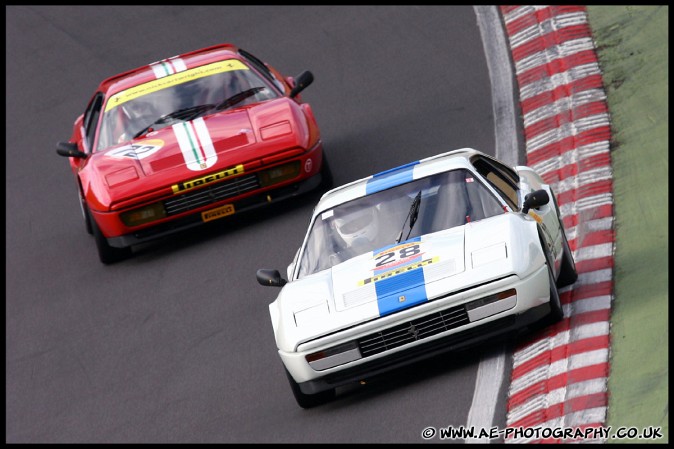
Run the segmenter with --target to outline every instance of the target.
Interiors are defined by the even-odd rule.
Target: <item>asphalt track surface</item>
[[[285,269],[305,233],[316,195],[227,220],[139,249],[132,259],[108,267],[99,263],[92,237],[85,233],[67,160],[55,154],[55,142],[69,138],[74,120],[83,110],[99,81],[113,74],[194,49],[225,42],[235,43],[291,76],[309,68],[317,79],[302,95],[315,112],[337,185],[451,149],[470,146],[493,154],[494,129],[489,76],[474,10],[471,6],[452,7],[308,6],[88,7],[10,6],[6,8],[7,131],[6,140],[6,443],[343,443],[419,443],[425,426],[465,425],[481,352],[443,356],[379,380],[356,391],[345,390],[336,401],[313,410],[301,410],[294,401],[276,351],[267,307],[279,290],[258,286],[254,272],[261,267]],[[494,426],[505,427],[504,407],[499,407]]]

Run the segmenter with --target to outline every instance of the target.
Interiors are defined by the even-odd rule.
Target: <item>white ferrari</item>
[[[558,289],[576,282],[576,268],[553,192],[534,170],[525,166],[510,167],[475,149],[459,149],[401,166],[330,190],[324,194],[314,209],[304,241],[287,270],[287,280],[275,269],[259,269],[256,278],[261,285],[281,287],[279,295],[269,306],[276,344],[297,403],[304,408],[320,405],[335,396],[336,388],[448,350],[457,350],[504,333],[527,330],[530,326],[560,320],[563,315]]]

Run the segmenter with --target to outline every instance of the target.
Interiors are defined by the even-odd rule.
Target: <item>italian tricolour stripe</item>
[[[186,70],[186,66],[184,62],[181,58],[170,58],[151,64],[150,65],[157,79],[179,72]]]
[[[195,171],[199,171],[207,169],[214,165],[217,160],[217,154],[215,151],[211,137],[203,118],[199,118],[189,122],[183,122],[172,126],[177,139],[187,167],[191,170]]]

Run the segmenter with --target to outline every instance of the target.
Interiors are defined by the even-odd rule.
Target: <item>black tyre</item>
[[[559,321],[563,318],[563,310],[559,294],[554,275],[554,266],[552,257],[548,249],[544,243],[544,240],[541,240],[542,249],[545,255],[546,263],[548,270],[549,277],[550,305],[549,324],[553,324]]]
[[[111,264],[125,259],[131,256],[133,250],[129,247],[123,248],[118,248],[110,246],[106,238],[100,230],[87,207],[85,210],[86,211],[90,221],[98,253],[100,261],[104,264]]]
[[[78,197],[80,202],[80,206],[83,217],[86,232],[91,235],[93,235],[93,228],[91,222],[91,218],[87,211],[86,203],[82,195],[81,191],[78,186]]]
[[[336,394],[335,389],[331,389],[314,394],[306,394],[301,391],[299,386],[292,377],[288,370],[284,368],[292,391],[298,405],[303,408],[312,408],[326,403],[333,399]]]
[[[566,236],[560,211],[555,195],[553,194],[552,196],[558,220],[561,228],[562,234],[563,256],[561,266],[560,274],[557,280],[557,287],[562,288],[575,283],[578,277],[574,259]]]
[[[332,172],[328,161],[327,156],[325,151],[323,151],[322,156],[321,179],[321,188],[324,190],[328,190],[332,188],[334,182]]]
[[[567,239],[564,231],[562,228],[563,246],[563,254],[560,273],[557,283],[558,288],[566,287],[575,283],[578,277],[574,259]]]

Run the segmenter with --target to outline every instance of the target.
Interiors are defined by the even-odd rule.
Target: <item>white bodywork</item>
[[[299,265],[306,240],[288,269],[288,282],[269,308],[277,346],[283,363],[297,383],[306,382],[405,350],[510,315],[516,315],[548,302],[550,296],[549,275],[539,238],[538,221],[555,262],[555,278],[559,274],[562,252],[562,230],[553,201],[527,214],[512,210],[501,198],[503,214],[436,232],[366,253],[312,274],[299,278]],[[472,302],[467,313],[468,322],[456,328],[363,358],[353,342],[364,336],[443,310]],[[465,168],[480,176],[469,161],[470,156],[480,153],[470,149],[463,149],[425,159],[400,170],[415,179],[457,168]],[[366,185],[374,179],[369,177],[332,190],[324,195],[314,210],[312,223],[325,211],[367,193]],[[515,167],[520,177],[519,205],[531,190],[546,189],[552,199],[552,192],[532,170],[526,167]],[[335,355],[310,363],[305,356],[344,344],[353,345]],[[516,294],[502,294],[503,298],[485,303],[475,302],[515,288]],[[383,279],[387,279],[386,289],[376,287]],[[376,268],[376,261],[387,263]],[[406,279],[396,284],[395,279]],[[493,188],[494,195],[501,197]]]

